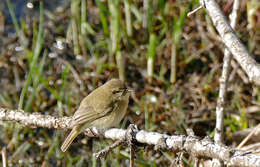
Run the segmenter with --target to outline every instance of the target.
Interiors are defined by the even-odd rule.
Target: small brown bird
[[[121,80],[117,79],[112,79],[103,85],[99,87],[82,100],[78,109],[73,116],[73,120],[72,124],[73,128],[72,130],[63,143],[61,147],[61,151],[65,152],[76,137],[80,133],[86,129],[86,128],[95,127],[99,129],[106,129],[113,126],[117,125],[121,121],[125,114],[127,109],[129,98],[130,93],[129,92],[130,90],[126,88],[124,84]]]

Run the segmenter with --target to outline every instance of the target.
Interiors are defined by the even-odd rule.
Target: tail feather
[[[79,130],[75,128],[73,128],[69,135],[67,137],[64,141],[61,147],[61,149],[64,153],[65,152],[73,141],[77,136],[79,134]]]

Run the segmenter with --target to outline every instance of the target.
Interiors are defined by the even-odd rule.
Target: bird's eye
[[[115,90],[111,93],[116,94],[121,92],[121,90]]]

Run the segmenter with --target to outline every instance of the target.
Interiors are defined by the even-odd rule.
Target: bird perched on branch
[[[61,147],[61,151],[65,152],[76,137],[80,133],[86,129],[86,128],[95,127],[98,129],[106,129],[114,126],[118,124],[122,120],[125,115],[128,105],[130,92],[131,90],[126,88],[126,87],[122,81],[118,79],[111,79],[103,85],[99,87],[92,92],[86,97],[82,101],[78,109],[73,116],[73,120],[72,125],[73,129],[72,130],[63,143]]]

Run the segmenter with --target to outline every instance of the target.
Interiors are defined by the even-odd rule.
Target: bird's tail
[[[79,134],[79,130],[78,129],[74,127],[70,133],[64,141],[61,147],[61,149],[64,153],[65,152],[73,141],[77,136]]]

